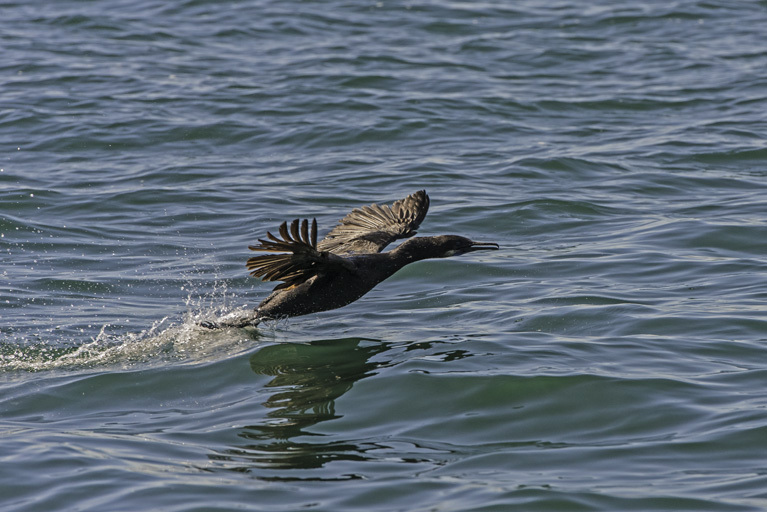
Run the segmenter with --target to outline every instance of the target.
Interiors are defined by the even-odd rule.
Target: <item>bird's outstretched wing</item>
[[[326,252],[319,251],[317,247],[317,230],[316,219],[312,219],[311,228],[307,219],[299,223],[299,219],[294,219],[290,225],[290,231],[286,222],[282,223],[279,228],[281,239],[267,231],[267,236],[270,240],[259,239],[260,245],[254,246],[248,246],[250,250],[257,251],[282,253],[251,257],[246,264],[252,275],[266,281],[284,281],[275,290],[288,288],[300,284],[321,272],[329,270],[332,266],[343,266],[343,261],[339,258],[332,257]]]
[[[378,253],[395,240],[413,236],[428,212],[429,204],[429,197],[423,189],[403,199],[394,202],[391,206],[374,204],[355,209],[338,222],[340,223],[318,244],[318,249],[340,255],[373,253]]]

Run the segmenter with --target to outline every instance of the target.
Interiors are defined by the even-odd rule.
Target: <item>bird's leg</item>
[[[243,328],[249,326],[257,326],[261,320],[257,315],[253,315],[233,320],[225,320],[217,322],[213,321],[205,321],[197,323],[201,327],[209,329],[234,328]]]

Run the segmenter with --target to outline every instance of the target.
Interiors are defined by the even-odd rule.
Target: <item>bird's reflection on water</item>
[[[228,469],[247,472],[255,468],[284,469],[301,469],[320,468],[332,460],[361,460],[365,458],[365,452],[378,447],[338,442],[323,443],[320,436],[307,430],[310,426],[340,417],[335,413],[335,400],[349,390],[355,382],[375,374],[380,363],[370,361],[375,355],[388,350],[388,345],[379,341],[360,338],[345,338],[315,341],[305,344],[280,344],[267,346],[254,353],[250,359],[251,368],[255,373],[274,377],[264,386],[275,390],[262,404],[271,410],[263,423],[244,427],[238,435],[247,442],[210,456],[211,460],[225,462]],[[343,479],[354,478],[350,474]]]

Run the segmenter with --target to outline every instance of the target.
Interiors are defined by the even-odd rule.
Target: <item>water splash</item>
[[[98,333],[83,342],[80,337],[74,339],[60,332],[59,327],[51,328],[42,333],[38,332],[31,336],[13,335],[0,340],[0,374],[13,371],[32,372],[59,370],[76,370],[113,367],[121,369],[170,364],[198,364],[241,352],[251,347],[260,334],[252,329],[210,331],[199,326],[200,321],[217,320],[223,317],[245,315],[251,309],[246,306],[231,306],[234,295],[227,292],[226,282],[215,286],[212,292],[200,295],[190,291],[185,301],[186,311],[178,317],[166,316],[153,322],[149,328],[136,332],[130,332],[119,326],[104,324],[99,327]],[[85,337],[88,332],[83,328],[78,330]]]

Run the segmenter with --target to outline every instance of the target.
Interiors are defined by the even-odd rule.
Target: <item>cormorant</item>
[[[202,322],[201,326],[209,328],[255,326],[262,320],[297,316],[339,308],[355,301],[407,264],[424,259],[448,257],[478,250],[499,249],[499,244],[475,242],[462,236],[450,235],[411,238],[425,217],[429,207],[429,197],[423,189],[389,205],[370,205],[355,209],[347,215],[318,244],[316,218],[311,221],[296,219],[289,225],[284,221],[279,228],[280,238],[267,231],[267,239],[259,239],[260,244],[248,247],[254,251],[276,253],[250,257],[246,265],[252,275],[266,281],[283,281],[256,308],[253,315],[236,321]],[[391,251],[380,252],[393,241],[401,238],[410,238]]]

